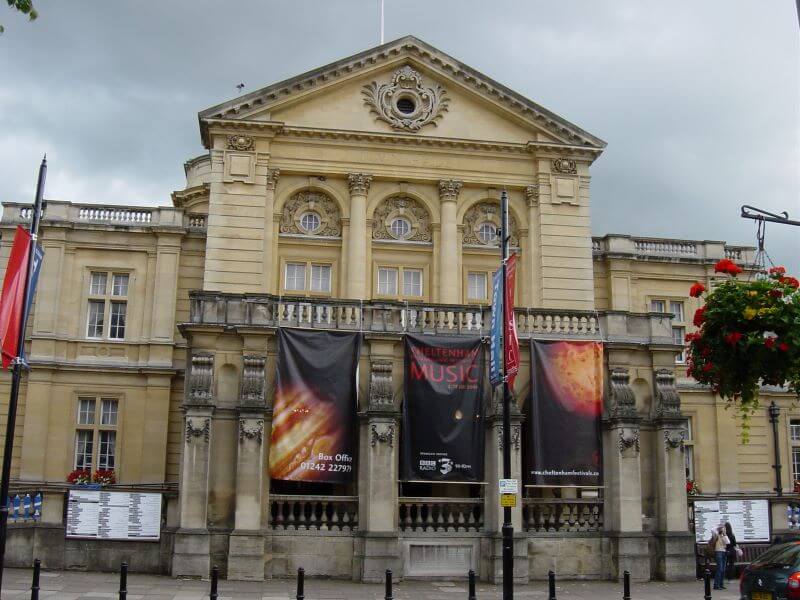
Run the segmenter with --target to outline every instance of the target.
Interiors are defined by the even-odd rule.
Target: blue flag
[[[35,294],[39,275],[44,256],[44,251],[37,243],[35,246],[33,261],[33,267],[30,279],[26,305],[23,313],[25,323],[27,321]],[[25,355],[24,344],[23,347],[19,349],[20,358],[25,362]]]
[[[503,319],[503,285],[502,268],[496,271],[493,275],[492,286],[492,311],[490,331],[490,382],[492,386],[496,386],[502,382],[502,368],[503,362],[502,341]]]

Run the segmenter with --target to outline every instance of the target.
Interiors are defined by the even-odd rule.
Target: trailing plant
[[[709,387],[737,409],[742,419],[742,441],[747,441],[749,429],[749,418],[759,406],[758,397],[760,385],[785,386],[800,396],[800,283],[795,277],[787,276],[784,267],[772,267],[765,277],[744,281],[736,278],[743,270],[729,259],[722,259],[715,266],[715,272],[726,274],[730,277],[709,291],[700,283],[694,283],[689,294],[694,297],[705,296],[705,304],[695,312],[693,323],[700,330],[685,337],[688,343],[687,374]]]

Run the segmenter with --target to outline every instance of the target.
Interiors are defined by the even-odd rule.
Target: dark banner
[[[601,342],[535,341],[531,342],[531,398],[526,407],[525,464],[525,482],[530,485],[555,486],[602,486],[600,422],[603,392],[603,347]]]
[[[357,439],[355,422],[357,403],[357,367],[360,348],[360,333],[279,329],[278,334],[278,351],[276,392],[274,402],[269,463],[270,477],[281,480],[343,483],[353,480],[354,454]]]
[[[484,360],[480,338],[461,338],[405,335],[405,379],[403,417],[403,472],[405,480],[460,481],[482,481],[484,468],[484,426],[482,398],[483,394]]]

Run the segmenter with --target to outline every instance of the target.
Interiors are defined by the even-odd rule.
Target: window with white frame
[[[99,271],[91,271],[90,278],[87,317],[87,337],[94,339],[106,339],[121,340],[125,338],[129,292],[130,277],[129,273],[119,273]]]
[[[468,300],[473,300],[484,301],[488,299],[487,287],[488,277],[487,272],[469,272],[467,278],[467,296]]]
[[[686,480],[695,480],[694,457],[693,421],[691,417],[687,418],[686,437],[684,444],[685,451],[684,453]]]
[[[685,320],[685,310],[684,301],[680,300],[672,300],[656,298],[650,300],[650,311],[661,313],[672,313],[672,332],[673,342],[677,345],[685,346],[685,336],[687,332],[687,324]],[[676,355],[675,361],[678,365],[685,363],[687,351],[683,350]]]
[[[83,396],[78,398],[77,409],[74,460],[74,469],[99,470],[115,470],[117,463],[118,398],[88,397]]]
[[[288,292],[304,292],[309,291],[316,294],[330,294],[332,287],[332,266],[329,264],[306,262],[286,262],[284,272],[284,282],[283,289]]]
[[[378,282],[377,291],[379,295],[386,296],[392,296],[397,295],[398,268],[382,267],[378,267]]]
[[[408,297],[422,297],[422,269],[403,269],[403,296]]]
[[[421,298],[424,293],[424,278],[423,269],[408,267],[378,267],[377,272],[377,295],[382,296],[392,296],[398,298]]]
[[[790,442],[792,458],[792,472],[794,481],[800,480],[800,419],[790,419]]]

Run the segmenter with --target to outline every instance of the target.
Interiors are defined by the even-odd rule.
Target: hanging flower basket
[[[743,270],[727,258],[715,264],[715,271],[731,276],[708,293],[702,284],[696,283],[690,288],[690,296],[697,297],[705,296],[705,305],[696,311],[693,322],[700,330],[685,337],[688,343],[687,375],[708,386],[737,408],[743,419],[742,435],[746,442],[748,431],[748,420],[758,406],[759,385],[787,386],[800,396],[800,283],[795,277],[787,276],[783,267],[770,268],[767,276],[744,282],[735,277]]]
[[[700,486],[696,481],[691,479],[686,479],[686,489],[687,495],[692,496],[696,496],[702,494],[702,490]]]
[[[103,486],[107,485],[111,485],[116,483],[116,479],[115,475],[114,470],[110,470],[98,469],[93,476],[93,482]]]
[[[75,469],[69,474],[67,478],[67,482],[74,485],[83,485],[91,483],[91,473],[89,469]]]

